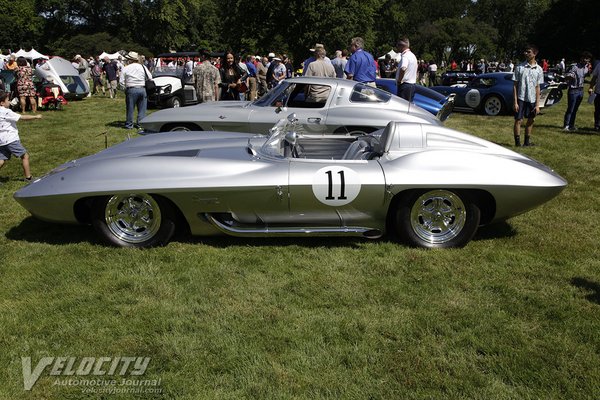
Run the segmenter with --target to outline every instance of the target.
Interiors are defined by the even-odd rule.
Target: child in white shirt
[[[0,170],[8,159],[10,159],[12,154],[16,157],[20,157],[22,161],[23,172],[27,181],[31,181],[32,177],[29,162],[29,156],[26,150],[21,143],[16,125],[16,121],[23,120],[41,119],[42,115],[21,115],[10,110],[10,106],[9,93],[5,92],[0,92]]]

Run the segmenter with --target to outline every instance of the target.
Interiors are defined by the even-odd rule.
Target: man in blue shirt
[[[363,49],[364,41],[361,37],[356,37],[351,40],[351,50],[353,54],[348,61],[344,70],[348,79],[369,84],[375,87],[376,73],[376,64],[372,55]]]
[[[578,109],[583,99],[584,80],[586,75],[589,73],[589,66],[592,56],[589,52],[583,52],[580,59],[579,63],[572,65],[565,77],[566,82],[569,86],[568,91],[568,98],[567,109],[564,116],[564,122],[563,131],[577,131],[575,124],[576,117]]]
[[[246,94],[248,100],[252,101],[256,100],[257,96],[257,69],[255,65],[255,57],[252,55],[248,55],[246,58],[246,62],[245,64],[248,70],[248,75],[247,79],[248,85],[248,91]]]

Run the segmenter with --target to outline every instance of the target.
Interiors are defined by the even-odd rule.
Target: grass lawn
[[[388,240],[336,239],[283,239],[187,238],[153,250],[114,249],[100,244],[91,227],[50,225],[33,219],[11,197],[22,184],[20,163],[11,160],[0,173],[0,399],[154,398],[201,399],[307,398],[384,399],[597,399],[600,393],[600,136],[591,131],[593,107],[584,101],[578,114],[579,133],[565,134],[560,129],[567,99],[537,118],[534,134],[535,147],[518,149],[557,170],[570,184],[560,196],[542,207],[498,225],[481,229],[472,243],[459,250],[424,250],[408,248]],[[41,175],[62,162],[96,152],[125,139],[123,99],[94,98],[70,103],[64,111],[45,112],[42,120],[19,122],[21,137],[30,154],[34,175]],[[133,393],[100,394],[102,387],[62,383],[68,378],[111,379],[123,377],[51,375],[52,366],[47,367],[31,390],[24,391],[22,357],[31,357],[32,370],[43,357],[76,357],[77,365],[85,357],[151,357],[144,376],[125,375],[129,379],[157,380],[153,387],[110,385],[114,389],[140,389]],[[447,125],[507,146],[512,145],[512,118],[454,113]]]

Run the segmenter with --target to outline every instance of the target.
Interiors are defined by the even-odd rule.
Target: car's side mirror
[[[280,113],[283,111],[287,111],[287,108],[283,106],[279,106],[275,109],[275,113],[279,114]]]

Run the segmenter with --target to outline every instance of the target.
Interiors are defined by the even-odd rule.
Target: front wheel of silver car
[[[480,210],[467,193],[443,189],[416,191],[401,199],[396,210],[396,230],[401,240],[412,246],[430,248],[443,248],[462,247],[469,242],[477,230],[480,219]]]
[[[175,232],[174,215],[170,206],[166,201],[159,197],[154,197],[148,194],[120,194],[107,197],[99,198],[94,201],[92,209],[92,223],[94,227],[109,244],[121,247],[135,247],[142,248],[166,245]]]
[[[486,115],[491,116],[496,116],[500,114],[504,111],[504,105],[502,99],[496,95],[489,95],[484,101],[483,110]]]

